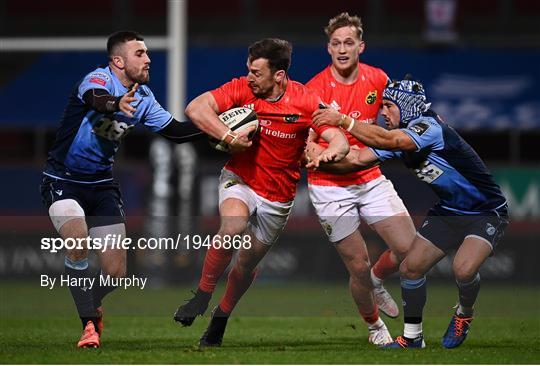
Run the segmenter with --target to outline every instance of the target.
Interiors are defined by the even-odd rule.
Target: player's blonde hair
[[[350,16],[347,11],[340,14],[330,19],[328,25],[324,28],[325,32],[329,38],[338,28],[347,27],[347,26],[355,28],[357,36],[361,41],[363,34],[362,22],[360,17],[356,16]]]

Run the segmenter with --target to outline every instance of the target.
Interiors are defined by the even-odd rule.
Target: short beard
[[[149,73],[147,79],[146,77],[145,79],[143,75],[138,76],[134,76],[129,74],[130,73],[126,73],[126,76],[135,83],[138,83],[139,85],[143,85],[147,84],[150,80],[150,76]]]

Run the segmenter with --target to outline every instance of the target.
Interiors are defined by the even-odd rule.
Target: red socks
[[[250,275],[246,276],[241,276],[239,272],[234,268],[229,273],[226,289],[225,293],[222,298],[219,306],[224,313],[230,314],[240,299],[243,295],[248,289],[253,282],[257,274],[257,270],[254,270]]]
[[[231,261],[234,251],[230,249],[228,250],[220,248],[221,249],[215,249],[212,245],[207,251],[204,261],[201,277],[198,288],[205,292],[212,293],[214,290],[219,279],[222,275]]]
[[[367,324],[374,324],[379,318],[378,306],[375,304],[373,312],[368,314],[364,314],[360,312],[360,314],[364,320]]]
[[[399,269],[399,263],[394,263],[391,257],[391,250],[389,249],[382,253],[372,269],[375,276],[380,279],[383,280],[392,274],[397,272]]]

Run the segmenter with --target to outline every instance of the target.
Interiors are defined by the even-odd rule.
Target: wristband
[[[354,126],[355,122],[355,119],[353,118],[351,118],[351,121],[348,128],[345,130],[348,132],[350,132]]]
[[[237,139],[238,135],[239,134],[234,134],[232,130],[229,129],[222,137],[220,141],[223,142],[228,143],[226,144],[231,144]],[[226,138],[228,137],[230,137],[232,138],[230,142],[226,142]]]
[[[346,116],[345,114],[341,114],[341,118],[339,123],[338,126],[341,127],[342,127],[345,121]]]
[[[116,98],[113,104],[113,111],[116,112],[120,111],[120,106],[119,108],[120,101],[123,96],[120,96]]]

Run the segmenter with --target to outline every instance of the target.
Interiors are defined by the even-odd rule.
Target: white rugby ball
[[[222,113],[217,117],[234,132],[241,132],[254,126],[255,130],[248,135],[249,140],[253,139],[259,129],[259,123],[258,118],[254,110],[244,107],[236,107],[238,108],[233,108]],[[210,137],[209,140],[211,146],[215,149],[221,151],[228,152],[230,149],[229,145],[214,138]]]

